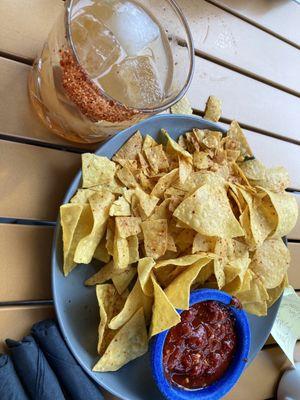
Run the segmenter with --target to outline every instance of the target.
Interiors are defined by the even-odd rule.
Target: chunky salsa
[[[167,379],[173,384],[185,387],[191,389],[203,388],[210,385],[217,380],[224,374],[230,363],[233,357],[237,343],[237,338],[235,326],[235,319],[229,307],[217,301],[206,301],[195,304],[181,314],[181,322],[174,327],[170,329],[165,341],[163,352],[163,359],[164,369]]]

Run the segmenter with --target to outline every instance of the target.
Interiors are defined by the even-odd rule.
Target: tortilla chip
[[[168,232],[167,239],[167,251],[177,252],[177,249],[175,241],[173,237],[170,232]]]
[[[116,171],[116,167],[115,163],[111,161],[106,157],[98,156],[94,154],[88,153],[84,153],[86,154],[82,154],[82,188],[89,188],[96,185],[109,183],[114,177]]]
[[[253,157],[253,154],[251,149],[244,134],[237,121],[232,121],[230,127],[230,128],[227,133],[227,137],[236,141],[239,145],[239,150],[240,150],[243,157]]]
[[[94,258],[105,263],[108,263],[110,259],[110,255],[107,250],[106,245],[106,239],[102,239],[95,251],[93,257]]]
[[[192,172],[193,170],[192,164],[188,161],[187,160],[186,158],[182,157],[179,156],[179,180],[181,184],[184,184]]]
[[[287,274],[286,274],[281,283],[276,287],[272,289],[269,289],[267,290],[269,298],[268,297],[267,304],[268,308],[272,306],[278,299],[280,297],[284,290],[288,285],[288,278]]]
[[[129,294],[121,311],[111,320],[109,324],[109,328],[114,330],[118,329],[125,324],[140,307],[143,307],[144,295],[139,280],[137,279],[135,284],[133,288]]]
[[[192,253],[205,252],[210,252],[214,249],[215,245],[215,238],[213,237],[206,236],[199,233],[198,233],[194,236],[192,248]]]
[[[182,309],[189,309],[189,300],[190,296],[191,286],[193,282],[197,277],[202,268],[207,265],[210,260],[209,258],[203,258],[186,269],[171,282],[169,286],[165,289],[165,293],[172,304],[175,308]]]
[[[193,114],[193,111],[189,101],[186,95],[185,95],[176,103],[172,106],[171,106],[170,110],[171,114],[184,114],[186,115]]]
[[[108,324],[114,315],[118,313],[123,306],[125,299],[118,295],[113,285],[109,284],[105,284],[103,285],[97,285],[96,290],[97,297],[99,306],[100,316],[100,321],[98,329],[98,341],[97,350],[100,355],[102,355],[113,338],[117,332],[108,328]]]
[[[152,220],[144,221],[141,225],[144,237],[144,243],[146,255],[155,259],[165,254],[167,248],[168,238],[167,234],[168,232],[168,227],[167,220],[163,219],[158,220]]]
[[[259,316],[266,316],[267,314],[267,302],[265,301],[260,302],[246,303],[243,307],[246,312]]]
[[[113,203],[110,208],[109,213],[110,216],[129,216],[131,215],[130,204],[125,200],[126,199],[122,196],[115,201]]]
[[[157,146],[158,144],[153,138],[152,136],[148,135],[146,135],[144,139],[144,140],[142,148],[143,151],[148,148]]]
[[[176,258],[163,260],[158,261],[155,266],[155,269],[159,269],[168,265],[184,267],[189,266],[208,256],[208,254],[204,253],[198,253],[200,254],[187,255]],[[210,254],[209,256],[211,257],[214,255]]]
[[[98,271],[93,275],[85,281],[85,285],[90,286],[96,285],[97,284],[101,284],[109,280],[112,276],[116,270],[114,266],[114,265],[113,261],[110,261],[110,262],[100,268],[100,270]]]
[[[139,153],[140,153],[142,149],[143,139],[141,134],[138,130],[134,135],[129,138],[127,142],[123,145],[113,157],[112,160],[117,161],[120,159],[135,160],[138,154]]]
[[[151,278],[151,272],[155,265],[155,261],[150,257],[146,257],[139,260],[137,269],[138,271],[138,276],[143,293],[148,296],[152,296],[153,294],[153,286]]]
[[[297,202],[295,198],[292,194],[284,192],[285,193],[274,193],[268,190],[269,189],[262,188],[263,191],[267,193],[272,203],[277,215],[277,222],[275,231],[272,234],[273,237],[282,237],[286,235],[293,229],[296,224],[298,216],[298,207]]]
[[[162,197],[166,189],[170,187],[173,182],[178,179],[179,176],[178,171],[178,167],[170,172],[162,176],[158,181],[154,187],[151,193],[152,196],[159,197],[157,198]]]
[[[78,244],[75,252],[74,261],[77,263],[82,263],[86,264],[90,263],[93,257],[95,251],[97,247],[105,233],[106,225],[108,218],[109,214],[109,210],[114,200],[114,195],[106,190],[95,192],[89,199],[89,201],[93,215],[93,226],[91,232],[86,236],[82,238]]]
[[[183,149],[177,142],[173,140],[167,132],[166,130],[162,129],[161,131],[163,134],[167,139],[167,146],[166,151],[171,154],[176,154],[174,155],[180,156],[180,155],[185,158],[192,162],[193,157],[192,156],[189,152]]]
[[[109,218],[107,223],[106,240],[106,248],[109,255],[113,256],[114,248],[114,242],[115,228],[115,224],[113,219],[111,218]]]
[[[93,226],[93,216],[89,205],[66,204],[60,207],[60,217],[62,229],[64,262],[63,267],[64,275],[66,276],[75,268],[76,264],[74,260],[75,253],[79,242],[90,232]]]
[[[135,276],[137,271],[136,272],[136,268],[130,267],[127,269],[123,271],[125,272],[118,273],[114,272],[111,278],[114,285],[117,291],[120,295],[122,295],[128,287],[131,282]],[[121,311],[120,309],[119,312]]]
[[[195,232],[194,230],[188,229],[184,229],[175,237],[175,241],[176,245],[179,249],[182,252],[186,250],[193,245],[194,238],[196,233]]]
[[[130,361],[139,357],[147,352],[148,348],[148,343],[147,332],[143,310],[141,307],[133,316],[116,334],[103,355],[93,368],[93,371],[103,372],[110,371],[115,371],[119,369]]]
[[[136,235],[132,236],[129,236],[127,239],[129,251],[129,264],[131,264],[137,262],[139,259],[139,245],[138,236]]]
[[[134,195],[138,200],[141,209],[144,213],[146,217],[149,217],[154,210],[155,208],[160,199],[152,195],[150,195],[146,193],[142,190],[138,188],[134,191]]]
[[[154,291],[154,300],[152,318],[149,336],[150,338],[155,335],[165,330],[170,328],[180,322],[180,316],[175,309],[162,289],[157,282],[153,274],[151,275]]]
[[[251,262],[250,267],[255,274],[260,277],[264,285],[268,289],[272,289],[279,285],[282,281],[286,273],[290,263],[290,255],[289,251],[283,242],[281,238],[276,239],[270,239],[265,241],[255,252]]]
[[[128,267],[129,263],[129,256],[130,258],[129,251],[129,246],[127,241],[126,238],[124,238],[120,237],[118,231],[117,231],[114,238],[114,243],[113,260],[116,268],[120,269],[124,269]],[[124,218],[122,217],[117,217],[120,218]]]
[[[169,198],[167,199],[165,199],[158,207],[157,205],[154,211],[150,217],[151,220],[162,219],[170,219],[171,215],[171,213],[169,209],[169,207],[171,199]]]
[[[88,204],[88,198],[95,193],[95,190],[93,189],[78,189],[75,195],[71,198],[70,203],[75,204]]]
[[[205,169],[209,168],[210,164],[210,161],[207,153],[201,151],[195,151],[193,154],[193,163],[194,167],[201,170],[201,169]]]
[[[206,119],[214,122],[218,122],[221,116],[222,111],[221,108],[221,102],[217,97],[213,96],[209,96],[208,100],[207,101],[204,113],[204,119]]]
[[[264,178],[256,182],[257,185],[266,189],[279,193],[283,192],[290,184],[290,180],[288,172],[284,167],[275,167],[266,170],[266,173]]]
[[[230,238],[244,235],[244,232],[239,223],[236,219],[232,211],[225,189],[222,187],[209,184],[205,184],[198,189],[190,196],[185,199],[177,208],[174,212],[174,216],[201,234],[209,236],[216,236],[226,238]]]
[[[158,145],[154,147],[149,147],[144,150],[147,160],[149,163],[154,172],[158,173],[161,170],[167,169],[169,166],[168,160],[164,151],[162,145]]]
[[[137,217],[116,217],[115,220],[116,225],[116,229],[118,233],[121,238],[126,238],[130,236],[136,235],[141,232],[141,218]]]
[[[135,188],[139,186],[133,174],[128,167],[123,167],[116,172],[116,174],[118,178],[126,187],[131,188]]]

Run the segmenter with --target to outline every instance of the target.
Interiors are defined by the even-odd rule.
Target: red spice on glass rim
[[[234,355],[237,343],[237,338],[235,324],[235,319],[229,307],[217,301],[205,301],[192,305],[190,309],[182,312],[181,317],[181,322],[171,329],[166,337],[163,352],[163,362],[165,374],[167,378],[172,384],[190,389],[205,388],[223,376],[229,366]]]

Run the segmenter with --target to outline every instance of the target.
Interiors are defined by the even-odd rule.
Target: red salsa
[[[187,310],[182,312],[181,317],[181,322],[174,327],[170,329],[165,341],[163,352],[163,359],[164,369],[167,379],[173,384],[185,387],[191,389],[203,388],[210,385],[221,377],[226,371],[233,357],[237,343],[237,339],[235,325],[235,319],[229,307],[217,301],[206,301],[195,304]]]

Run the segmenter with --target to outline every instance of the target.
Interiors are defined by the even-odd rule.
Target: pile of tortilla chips
[[[182,135],[176,143],[162,128],[160,144],[150,136],[136,132],[115,155],[112,160],[92,154],[82,154],[82,186],[68,204],[61,206],[61,223],[63,232],[64,272],[67,276],[77,264],[89,264],[93,258],[99,261],[99,271],[84,283],[90,286],[95,285],[100,312],[98,353],[102,356],[94,367],[94,371],[114,371],[147,351],[149,338],[177,324],[181,319],[176,309],[188,309],[190,290],[205,287],[221,289],[238,297],[248,312],[263,316],[280,295],[287,283],[287,270],[290,259],[289,251],[281,239],[294,227],[297,217],[297,205],[293,196],[285,191],[289,183],[288,173],[281,167],[268,169],[259,161],[255,159],[238,123],[233,121],[226,135],[216,131],[195,129]],[[216,122],[220,116],[220,102],[212,96],[208,101],[205,117]]]

